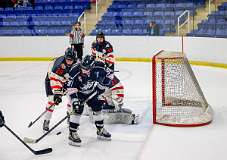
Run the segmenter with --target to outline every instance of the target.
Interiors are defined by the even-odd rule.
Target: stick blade
[[[40,155],[45,154],[52,152],[52,148],[47,148],[45,149],[32,152],[36,155]]]
[[[31,121],[28,126],[29,129],[31,127],[33,123]]]
[[[26,143],[36,143],[36,140],[31,138],[25,137],[24,137],[23,141]]]

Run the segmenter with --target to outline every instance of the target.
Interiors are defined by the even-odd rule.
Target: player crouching
[[[114,85],[110,88],[105,91],[102,95],[103,100],[105,101],[102,112],[103,112],[104,120],[105,123],[112,124],[138,124],[139,122],[139,115],[134,114],[131,110],[127,108],[123,108],[124,94],[124,88],[121,82],[119,81],[118,83]],[[114,79],[118,79],[115,75],[114,78]]]
[[[99,99],[103,101],[104,103],[102,109],[103,116],[104,118],[104,122],[108,124],[138,124],[139,122],[139,115],[134,114],[131,109],[123,108],[124,96],[124,87],[120,81],[114,73],[114,71],[108,67],[103,63],[99,61],[96,61],[95,64],[96,67],[105,69],[108,74],[107,73],[107,77],[112,80],[111,81],[110,87],[106,89],[104,93],[99,96]],[[90,108],[89,107],[85,107],[85,111],[84,113],[85,115],[89,115],[90,121],[94,122],[93,114],[90,113],[92,113]]]

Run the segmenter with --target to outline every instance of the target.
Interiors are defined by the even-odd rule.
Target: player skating
[[[72,66],[76,63],[75,54],[72,48],[67,48],[64,55],[57,58],[51,63],[45,79],[45,86],[46,94],[48,98],[48,102],[46,106],[46,111],[44,120],[43,125],[43,129],[44,131],[48,131],[49,129],[49,125],[52,114],[54,110],[55,105],[57,105],[62,102],[62,97],[65,93],[64,92],[66,91],[66,87],[65,85],[68,80],[69,74],[69,72]]]
[[[100,68],[94,67],[94,57],[87,55],[82,61],[80,65],[73,67],[69,74],[70,75],[70,79],[67,86],[67,93],[69,97],[71,103],[72,109],[72,113],[70,114],[69,131],[69,145],[81,146],[81,140],[78,134],[79,123],[81,115],[83,111],[85,102],[91,108],[94,119],[94,122],[97,129],[97,138],[102,139],[111,140],[111,134],[104,129],[103,117],[101,113],[102,108],[103,104],[103,101],[99,99],[100,94],[104,92],[107,87],[110,87],[111,79],[108,78],[107,73],[104,68]],[[92,98],[91,95],[95,95]]]

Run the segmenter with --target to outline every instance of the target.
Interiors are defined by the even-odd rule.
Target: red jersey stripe
[[[112,91],[120,89],[124,89],[124,87],[122,86],[118,87],[116,87],[111,89]]]
[[[49,77],[51,78],[49,79],[57,82],[61,82],[59,83],[64,84],[62,81],[53,77]]]

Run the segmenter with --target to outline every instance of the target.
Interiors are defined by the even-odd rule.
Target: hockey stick
[[[8,126],[4,124],[4,127],[9,131],[22,143],[23,143],[23,145],[29,149],[33,154],[38,155],[46,154],[52,152],[52,148],[48,148],[36,151],[37,150],[34,150],[23,141],[16,133],[11,130]]]
[[[27,143],[37,143],[47,135],[59,125],[66,119],[67,119],[69,115],[66,116],[62,119],[56,124],[47,132],[37,139],[27,138],[29,137],[24,137],[24,142]]]
[[[29,129],[36,121],[37,121],[48,111],[46,110],[42,112],[33,122],[31,121],[28,126]],[[51,106],[46,109],[50,109],[53,105],[51,105]]]
[[[71,115],[67,115],[56,124],[47,132],[37,139],[27,138],[29,137],[24,137],[24,142],[27,143],[37,143],[47,135],[59,125],[66,119]],[[89,100],[94,97],[97,93],[98,92],[95,92],[89,96],[83,103],[84,104]]]

